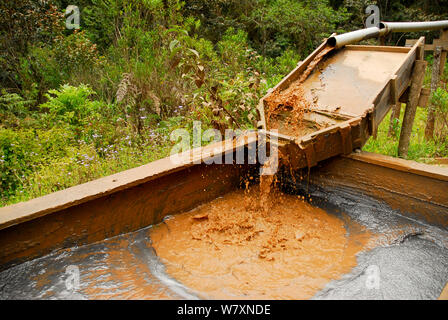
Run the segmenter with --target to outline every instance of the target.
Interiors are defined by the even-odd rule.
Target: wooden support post
[[[447,52],[445,47],[445,50],[442,51],[440,59],[441,64],[440,67],[439,75],[443,77],[444,69],[447,57]],[[443,40],[448,40],[448,29],[446,29],[441,31],[440,39]]]
[[[442,48],[439,46],[434,49],[434,54],[431,84],[431,94],[435,92],[438,88],[440,79],[441,59]],[[433,139],[434,128],[435,122],[435,112],[433,104],[429,103],[426,126],[425,129],[425,138],[428,140]]]
[[[416,60],[424,60],[424,57],[425,37],[420,37],[419,41],[421,41],[421,45],[417,48],[416,53]]]
[[[399,101],[393,106],[392,111],[390,118],[390,122],[388,134],[389,137],[392,137],[393,135],[394,122],[398,119],[400,118],[401,110],[401,102]]]
[[[402,127],[400,137],[398,149],[398,155],[403,158],[407,157],[408,151],[412,130],[414,120],[421,90],[423,84],[427,62],[423,60],[416,60],[414,66],[408,100],[406,106]]]
[[[399,100],[396,81],[397,77],[395,74],[391,79],[391,104],[393,104],[392,111],[390,118],[390,123],[389,128],[388,135],[390,138],[393,134],[393,130],[395,119],[398,119],[400,116],[401,106],[401,102],[400,104]]]

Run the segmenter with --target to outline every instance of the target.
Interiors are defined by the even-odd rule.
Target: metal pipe
[[[368,39],[377,37],[383,35],[386,31],[386,29],[381,29],[377,27],[370,27],[372,28],[367,28],[343,34],[334,36],[328,38],[327,43],[329,45],[336,48],[340,48],[346,45]]]
[[[448,20],[441,21],[419,22],[381,22],[379,27],[372,27],[330,37],[327,41],[327,44],[333,47],[340,48],[346,45],[356,43],[360,41],[386,35],[392,32],[405,32],[426,31],[435,30],[448,29]]]
[[[441,21],[415,22],[381,22],[379,26],[381,30],[386,30],[384,34],[388,34],[392,32],[407,32],[426,31],[448,29],[448,20],[443,20]]]

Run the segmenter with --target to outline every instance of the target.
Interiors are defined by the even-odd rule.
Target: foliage
[[[436,120],[434,134],[436,140],[442,143],[448,143],[448,92],[442,88],[438,88],[433,94],[430,102],[434,105],[435,109],[435,118]]]
[[[48,101],[38,107],[46,111],[43,118],[49,128],[59,123],[66,124],[76,127],[80,126],[85,126],[95,118],[99,117],[99,108],[103,105],[99,102],[90,100],[88,97],[94,93],[88,86],[82,85],[78,87],[73,87],[68,85],[64,85],[58,90],[50,90],[47,95]]]
[[[63,28],[63,15],[53,1],[16,0],[16,1],[7,0],[0,2],[0,41],[0,79],[3,87],[11,87],[21,89],[22,84],[20,77],[16,77],[19,67],[21,58],[27,55],[28,47],[34,44],[45,45],[50,44],[56,36],[62,34]]]
[[[324,37],[328,36],[337,29],[337,25],[346,21],[347,17],[345,8],[333,9],[327,0],[305,0],[301,1],[291,0],[257,0],[251,1],[229,0],[197,1],[186,1],[186,13],[201,17],[204,27],[203,34],[214,42],[220,41],[217,35],[222,34],[230,27],[241,29],[247,31],[249,43],[262,54],[274,57],[281,55],[284,50],[293,48],[304,54],[309,53]]]
[[[193,121],[202,121],[202,129],[253,128],[259,119],[256,109],[259,99],[288,73],[329,34],[362,28],[366,17],[365,6],[375,1],[351,0],[74,0],[8,0],[0,2],[0,135],[0,206],[22,201],[140,165],[167,155],[173,143],[168,139],[171,131],[179,127],[191,129]],[[393,1],[379,0],[382,17],[391,21],[435,19],[446,14],[446,0],[436,2],[407,0]],[[416,159],[447,154],[446,133],[438,121],[437,141],[425,142],[419,130],[411,142],[410,157]],[[81,10],[81,30],[65,30],[64,12],[67,5],[78,5]],[[390,144],[381,131],[377,141],[370,140],[367,149],[390,154],[396,153],[396,138]],[[440,119],[446,119],[446,92],[437,91],[433,98]],[[421,128],[424,116],[420,109],[417,128]],[[398,42],[395,34],[388,43]],[[398,137],[399,122],[395,130]]]
[[[0,126],[8,127],[12,127],[17,126],[23,122],[21,122],[29,113],[29,106],[35,102],[31,100],[26,100],[22,97],[15,93],[9,93],[8,94],[6,90],[2,90],[0,97]]]

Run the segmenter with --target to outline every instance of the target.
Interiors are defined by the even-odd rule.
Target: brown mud
[[[152,229],[151,238],[157,254],[165,265],[168,274],[196,292],[200,297],[216,299],[304,299],[311,298],[329,282],[349,272],[356,264],[356,254],[367,248],[374,237],[371,233],[359,225],[351,229],[353,233],[348,237],[345,223],[356,224],[339,218],[309,204],[300,197],[283,194],[270,188],[272,175],[264,187],[268,188],[269,211],[259,199],[260,187],[254,187],[248,190],[235,191],[187,213],[181,214]]]
[[[284,118],[280,115],[286,111],[289,115],[286,119],[282,119],[283,124],[282,125],[286,127],[295,127],[297,131],[303,134],[300,130],[304,127],[303,119],[306,112],[307,112],[313,107],[313,102],[305,98],[305,93],[302,87],[303,82],[306,80],[311,73],[327,54],[335,48],[331,47],[325,47],[309,64],[298,80],[293,83],[285,90],[281,91],[278,89],[273,91],[265,100],[267,108],[266,112],[267,114],[266,120],[268,128],[278,128],[279,118]]]
[[[324,48],[307,67],[300,77],[283,90],[279,87],[272,92],[264,99],[266,125],[269,130],[276,129],[282,134],[294,137],[300,137],[350,119],[362,116],[371,106],[372,101],[377,95],[386,82],[403,62],[407,54],[403,52],[387,52],[363,50],[355,50],[347,48],[331,52],[331,48]]]

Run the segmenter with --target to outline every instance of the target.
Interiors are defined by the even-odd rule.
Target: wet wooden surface
[[[355,153],[345,156],[325,161],[312,170],[310,182],[326,187],[347,187],[384,202],[394,209],[399,210],[403,215],[448,229],[448,168],[438,167],[370,153],[363,152],[359,154]]]

